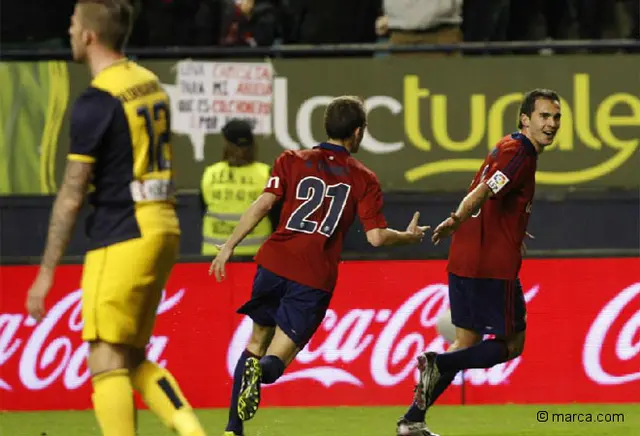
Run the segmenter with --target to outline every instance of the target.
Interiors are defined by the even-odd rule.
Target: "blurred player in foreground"
[[[88,365],[92,376],[93,392],[92,399],[98,422],[104,436],[134,436],[136,432],[133,389],[137,390],[150,408],[170,428],[185,436],[200,436],[205,434],[172,375],[166,370],[146,359],[145,348],[150,338],[163,288],[178,255],[180,232],[174,204],[171,160],[169,99],[155,75],[125,58],[122,52],[131,29],[132,13],[128,0],[80,0],[76,5],[69,31],[74,60],[87,64],[93,78],[90,86],[75,102],[71,116],[71,147],[63,182],[53,207],[46,246],[38,275],[28,293],[26,310],[38,321],[45,315],[44,300],[53,284],[54,272],[66,248],[90,183],[96,187],[89,200],[95,210],[87,225],[90,246],[85,258],[82,281],[83,340],[89,342]]]
[[[537,88],[526,95],[520,109],[519,131],[504,137],[487,157],[472,181],[469,192],[455,211],[434,230],[432,240],[436,245],[443,239],[453,234],[448,263],[451,320],[456,327],[456,340],[446,353],[426,352],[418,357],[420,379],[415,391],[414,403],[406,414],[397,424],[397,435],[427,436],[432,434],[424,423],[426,411],[450,384],[459,370],[471,368],[488,368],[519,356],[524,348],[526,322],[525,300],[518,276],[522,261],[523,244],[535,190],[535,176],[538,155],[552,143],[560,126],[560,99],[556,92]],[[495,339],[482,340],[485,334],[495,334]]]
[[[279,199],[283,199],[281,218],[277,229],[262,246],[256,256],[258,268],[254,281],[251,299],[237,311],[253,319],[253,332],[247,348],[242,354],[235,369],[228,424],[224,435],[243,435],[243,422],[255,416],[260,400],[260,383],[273,384],[310,339],[323,320],[335,287],[344,237],[357,215],[362,223],[368,240],[374,246],[415,243],[422,241],[426,227],[418,226],[419,213],[414,215],[405,232],[389,229],[382,213],[383,201],[380,184],[375,174],[351,155],[357,152],[366,128],[366,115],[362,100],[344,95],[333,100],[325,110],[324,123],[329,140],[309,150],[284,152],[277,159],[264,192],[243,215],[239,223],[212,263],[210,271],[219,282],[225,276],[225,265],[234,249]]]

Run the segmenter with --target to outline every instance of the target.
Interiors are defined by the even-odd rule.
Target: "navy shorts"
[[[251,299],[238,309],[237,313],[248,315],[257,324],[263,326],[279,326],[296,345],[302,349],[310,339],[322,322],[331,299],[332,294],[326,291],[309,287],[279,276],[259,265],[254,279]]]
[[[452,322],[455,326],[475,331],[482,334],[493,334],[501,336],[506,336],[526,329],[526,313],[525,300],[519,279],[509,280],[461,277],[449,272],[449,293]]]

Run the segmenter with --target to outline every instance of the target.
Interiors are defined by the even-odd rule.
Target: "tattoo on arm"
[[[54,203],[49,226],[46,246],[40,267],[52,270],[57,266],[67,246],[77,219],[77,216],[82,205],[91,179],[93,164],[83,162],[69,161],[65,172],[63,183]]]

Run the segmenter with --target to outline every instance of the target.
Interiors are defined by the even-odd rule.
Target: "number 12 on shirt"
[[[171,168],[171,161],[166,155],[165,146],[169,144],[170,138],[170,112],[166,101],[161,100],[154,103],[151,112],[147,105],[140,106],[137,110],[137,115],[144,118],[147,134],[149,139],[148,150],[148,172],[161,171],[167,170]]]
[[[323,180],[313,176],[309,176],[302,179],[298,184],[296,190],[296,198],[305,201],[294,210],[286,224],[286,228],[293,231],[301,232],[311,234],[317,232],[327,237],[331,236],[335,230],[342,214],[351,188],[348,184],[343,183],[327,186]],[[320,208],[324,201],[325,197],[330,197],[331,201],[328,212],[320,224],[317,222],[308,218]]]

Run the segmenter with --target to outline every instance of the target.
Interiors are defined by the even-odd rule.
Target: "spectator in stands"
[[[147,30],[147,36],[146,41],[149,46],[187,46],[192,45],[195,38],[195,24],[194,17],[197,11],[200,6],[201,0],[142,0],[142,19],[139,19]]]
[[[54,1],[30,0],[11,0],[2,2],[0,17],[0,40],[3,48],[9,48],[13,46],[23,48],[59,48],[68,47],[68,31],[70,24],[69,17],[72,15],[76,0],[58,0]]]
[[[285,4],[290,12],[292,23],[285,37],[285,43],[311,44],[367,43],[376,42],[377,38],[375,30],[376,19],[380,16],[382,7],[382,0],[287,0]],[[421,0],[427,4],[430,0]]]
[[[200,7],[196,15],[195,22],[197,33],[197,45],[246,46],[269,46],[273,44],[282,32],[281,30],[279,1],[275,0],[201,0]]]
[[[464,0],[462,15],[463,17],[463,22],[462,26],[464,41],[469,42],[504,41],[507,40],[507,35],[509,22],[510,4],[510,0]]]
[[[426,0],[384,0],[384,15],[377,20],[376,29],[379,35],[383,35],[388,28],[389,40],[392,45],[456,44],[462,40],[462,34],[460,29],[462,0],[442,0],[438,1]],[[434,55],[442,55],[442,53],[430,53]]]
[[[630,23],[630,27],[629,31],[628,38],[632,39],[636,39],[640,40],[640,1],[636,0],[626,0],[626,8]]]
[[[572,3],[575,0],[510,0],[507,39],[511,41],[525,41],[545,39],[553,39],[558,40],[571,39],[575,21],[575,9]]]

